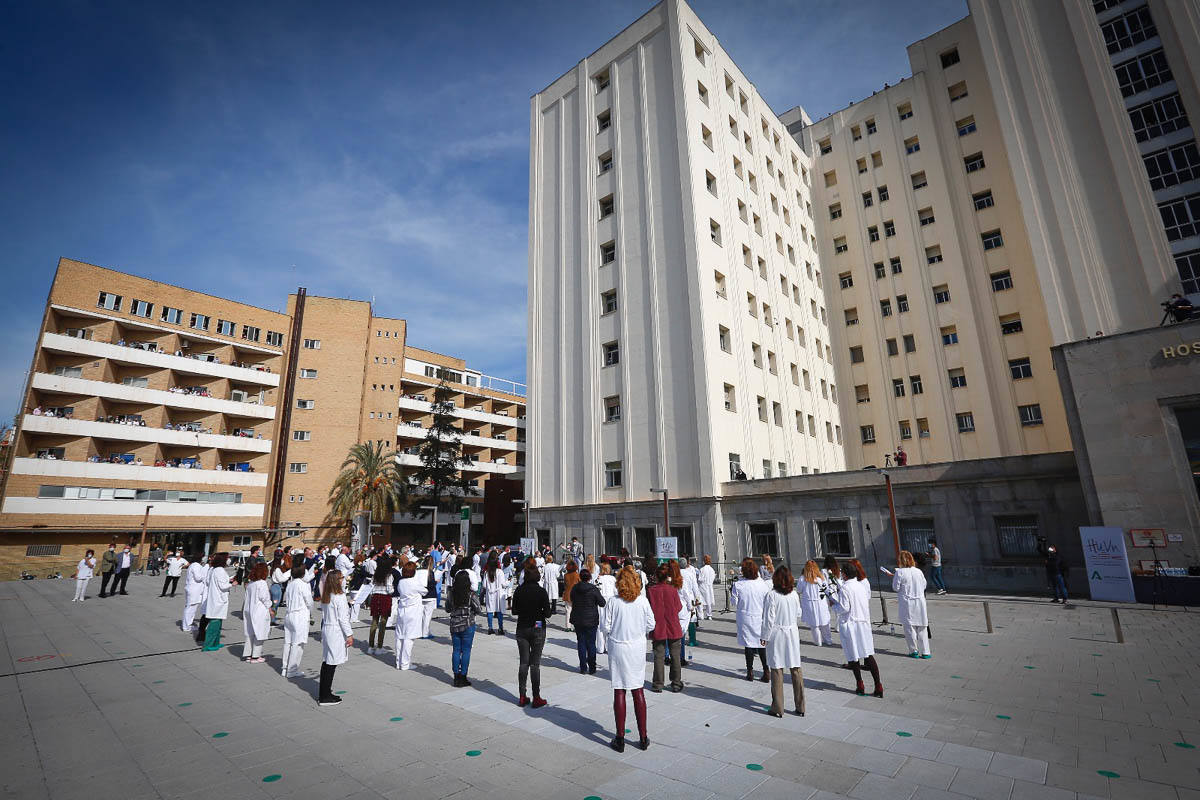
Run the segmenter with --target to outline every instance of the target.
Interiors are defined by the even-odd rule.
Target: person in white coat
[[[497,557],[494,553],[490,556],[482,576],[482,585],[484,593],[484,610],[486,614],[488,628],[486,633],[491,636],[496,633],[493,629],[493,616],[497,619],[499,635],[504,635],[504,613],[509,583],[500,567]]]
[[[833,607],[833,598],[838,592],[844,581],[837,559],[832,555],[826,555],[823,562],[822,571],[827,585],[826,598],[829,605]],[[838,632],[837,619],[835,615],[831,619],[831,632]]]
[[[809,627],[814,646],[833,646],[830,628],[830,609],[826,594],[828,586],[818,565],[813,559],[805,563],[799,588],[802,621]]]
[[[356,591],[350,604],[350,608],[352,621],[359,618],[361,608],[373,592],[372,588],[374,577],[378,568],[380,557],[373,553],[363,560],[362,565],[364,578]]]
[[[186,559],[176,554],[175,550],[171,550],[165,560],[166,574],[160,598],[166,596],[169,588],[171,598],[175,597],[177,586],[183,571],[188,565]]]
[[[78,564],[74,576],[76,582],[75,586],[75,590],[72,602],[85,602],[86,589],[88,582],[94,575],[96,564],[96,560],[94,556],[94,550],[88,549],[84,557]]]
[[[865,695],[865,689],[861,672],[862,666],[866,666],[874,680],[875,685],[873,696],[883,698],[883,692],[878,665],[874,656],[873,639],[869,606],[870,602],[870,585],[861,563],[856,558],[846,563],[842,570],[844,581],[835,595],[834,606],[839,615],[840,639],[847,665],[853,672],[856,682],[856,694]]]
[[[761,682],[769,681],[765,650],[761,644],[761,626],[764,598],[772,587],[760,578],[758,565],[753,558],[748,557],[742,560],[741,568],[742,578],[734,583],[731,589],[731,600],[736,610],[736,623],[738,643],[744,648],[746,667],[746,681],[754,681],[753,663],[757,654],[763,670]]]
[[[617,596],[616,578],[612,573],[612,569],[609,561],[603,561],[599,567],[599,576],[594,580],[597,587],[606,604]],[[606,638],[603,623],[597,630],[597,653],[607,653]]]
[[[698,592],[701,603],[700,616],[706,620],[711,620],[714,606],[714,585],[716,577],[716,571],[712,566],[711,556],[705,554],[703,558],[703,566],[697,571],[697,580]]]
[[[418,569],[413,576],[427,588],[422,598],[421,639],[432,639],[431,630],[431,623],[433,615],[439,601],[439,585],[443,571],[436,569],[431,556],[427,556],[424,561],[424,568]],[[414,565],[419,562],[413,561]],[[434,578],[430,580],[431,574]],[[447,563],[443,560],[443,564]]]
[[[636,570],[627,566],[622,569],[616,578],[617,596],[606,604],[602,627],[608,640],[610,679],[614,695],[613,705],[616,728],[616,735],[610,746],[618,752],[623,752],[626,715],[626,689],[632,692],[641,750],[648,749],[647,713],[644,692],[646,661],[646,635],[655,628],[655,619],[648,600],[641,594],[642,586]]]
[[[250,570],[243,603],[243,620],[245,639],[243,646],[244,661],[262,664],[265,660],[262,655],[263,644],[269,635],[272,613],[268,574],[269,566],[264,563],[257,563]]]
[[[196,613],[203,613],[202,608],[206,593],[207,578],[209,567],[202,559],[198,559],[190,564],[186,572],[185,583],[185,606],[181,622],[181,626],[184,632],[193,633],[196,627]]]
[[[403,566],[401,573],[401,580],[396,583],[395,591],[397,607],[395,621],[396,643],[396,669],[401,670],[411,669],[411,658],[414,640],[422,637],[422,601],[428,585],[417,577],[417,562],[410,561]]]
[[[910,551],[904,550],[899,553],[897,570],[893,573],[881,567],[881,571],[892,577],[892,587],[897,597],[899,615],[910,657],[929,659],[931,655],[928,637],[928,616],[925,596],[927,581],[922,571],[916,566],[915,559]]]
[[[698,589],[694,577],[690,578],[686,569],[687,559],[681,558],[676,562],[672,562],[672,585],[677,586],[681,607],[678,615],[681,632],[680,651],[681,667],[688,666],[689,662],[686,657],[686,646],[690,643],[694,648],[697,644],[695,636],[695,627],[692,621],[698,600],[697,595]]]
[[[344,576],[340,570],[335,569],[327,573],[321,598],[322,622],[321,630],[323,658],[319,681],[318,705],[336,705],[342,699],[333,693],[332,684],[336,667],[346,662],[348,650],[353,644],[352,632],[348,601],[343,588]]]
[[[206,585],[202,626],[204,633],[203,651],[216,651],[221,649],[220,638],[223,621],[227,618],[229,610],[229,596],[231,588],[231,581],[226,569],[229,555],[226,551],[213,556],[206,581]]]
[[[285,593],[286,614],[283,625],[284,633],[284,642],[281,675],[287,679],[298,675],[304,646],[307,642],[313,601],[311,589],[306,579],[307,572],[302,558],[295,558]]]
[[[559,589],[558,580],[562,570],[561,566],[555,562],[552,554],[546,553],[545,565],[541,571],[541,584],[548,594],[551,604],[551,612],[552,616],[557,613],[557,605],[559,597]]]
[[[770,674],[772,701],[769,713],[776,717],[782,717],[784,705],[783,671],[790,670],[796,714],[803,717],[805,713],[805,702],[798,626],[801,606],[792,574],[786,566],[778,566],[772,574],[772,589],[764,599],[761,625],[760,642],[765,647]]]

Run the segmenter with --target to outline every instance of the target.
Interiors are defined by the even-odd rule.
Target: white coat
[[[550,600],[555,602],[559,597],[558,579],[562,566],[554,562],[548,562],[542,569],[541,585],[546,590]]]
[[[342,572],[345,580],[348,580],[354,568],[354,563],[350,557],[343,553],[336,556],[335,563],[335,568]]]
[[[85,558],[81,560],[77,566],[76,577],[77,580],[86,580],[90,579],[94,576],[95,558]]]
[[[830,611],[828,601],[821,595],[823,582],[810,583],[802,578],[796,587],[801,593],[800,603],[802,619],[805,625],[812,628],[829,625],[830,621]]]
[[[681,608],[678,616],[682,631],[685,637],[686,637],[691,619],[693,607],[693,601],[697,598],[691,587],[693,584],[684,577],[682,585],[678,591],[681,604]]]
[[[206,591],[207,578],[209,567],[201,562],[195,562],[188,567],[185,580],[185,605],[196,605],[204,602]]]
[[[503,613],[505,606],[506,591],[509,583],[501,570],[497,568],[495,581],[491,580],[488,574],[484,573],[482,583],[485,594],[484,612],[489,613]]]
[[[290,634],[290,638],[293,644],[303,644],[308,640],[309,623],[313,600],[311,588],[306,581],[296,580],[289,582],[285,591],[285,599],[287,611],[284,621],[284,628]]]
[[[927,581],[922,571],[915,567],[901,567],[896,569],[892,582],[892,587],[897,596],[899,612],[899,620],[902,625],[928,626],[927,608],[925,596]]]
[[[426,590],[426,582],[415,576],[411,578],[403,578],[396,585],[397,600],[396,605],[395,628],[397,639],[419,639],[423,634],[423,618],[422,599]]]
[[[681,571],[681,575],[684,585],[688,590],[693,599],[700,599],[698,579],[698,572],[694,566],[690,566],[686,569]]]
[[[760,638],[764,598],[772,587],[760,579],[748,580],[743,578],[735,582],[731,590],[731,598],[735,606],[738,643],[740,647],[761,648]]]
[[[166,569],[168,577],[180,577],[183,569],[188,563],[186,559],[176,556],[172,556],[165,560]]]
[[[607,601],[615,597],[617,593],[615,576],[610,574],[606,575],[602,574],[595,578],[595,583],[600,592],[601,596]]]
[[[714,604],[713,588],[716,576],[714,568],[710,564],[706,564],[698,570],[697,580],[698,592],[702,603],[711,608]]]
[[[847,662],[859,660],[874,654],[873,639],[869,607],[871,591],[869,581],[853,579],[845,581],[841,586],[835,600],[835,608],[839,615],[839,625],[841,645]]]
[[[646,635],[655,628],[655,619],[648,600],[643,596],[639,596],[632,602],[628,602],[618,596],[607,602],[604,611],[602,625],[607,638],[611,685],[614,690],[640,689],[644,687],[646,663]]]
[[[766,641],[766,655],[768,667],[772,669],[789,669],[802,666],[798,625],[800,613],[800,601],[796,590],[785,595],[773,590],[764,599],[761,623],[760,641]]]
[[[322,614],[322,641],[323,663],[336,666],[345,663],[347,659],[346,638],[353,636],[346,594],[331,595],[330,602],[321,606]]]
[[[231,587],[230,577],[224,568],[210,568],[207,575],[203,615],[210,619],[227,619],[229,608],[229,595]]]
[[[269,635],[271,620],[271,601],[268,582],[265,580],[251,581],[246,587],[243,606],[243,616],[244,632],[247,639],[253,638],[258,641],[265,641]]]

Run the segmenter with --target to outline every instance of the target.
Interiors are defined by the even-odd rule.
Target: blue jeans
[[[495,616],[500,630],[503,630],[503,625],[504,615],[502,611],[486,613],[488,626],[488,630],[492,631],[493,616]]]
[[[473,639],[475,632],[475,624],[462,631],[451,633],[452,643],[452,669],[454,674],[466,676],[469,666]]]
[[[931,580],[935,588],[939,590],[946,590],[946,586],[943,579],[941,566],[935,566],[931,568]]]
[[[1065,604],[1068,598],[1067,591],[1064,579],[1061,574],[1055,574],[1052,584],[1054,591],[1054,600],[1061,598]]]
[[[575,630],[577,642],[577,650],[581,671],[594,668],[596,663],[597,648],[596,641],[597,626],[584,627],[576,626]]]

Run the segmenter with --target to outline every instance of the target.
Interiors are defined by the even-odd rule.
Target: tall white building
[[[680,0],[665,0],[536,96],[531,101],[530,298],[529,380],[531,387],[529,500],[537,508],[651,500],[652,488],[666,488],[674,499],[712,497],[739,470],[754,478],[837,470],[844,466],[836,384],[812,213],[810,160],[692,10]]]

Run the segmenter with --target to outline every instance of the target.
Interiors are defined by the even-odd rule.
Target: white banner
[[[1123,527],[1079,527],[1091,597],[1094,600],[1114,602],[1135,602],[1131,573],[1126,551]]]
[[[656,540],[656,555],[658,559],[678,559],[678,552],[677,537],[658,537]]]
[[[536,538],[523,538],[520,539],[520,550],[528,557],[536,553],[537,549],[537,542]]]

